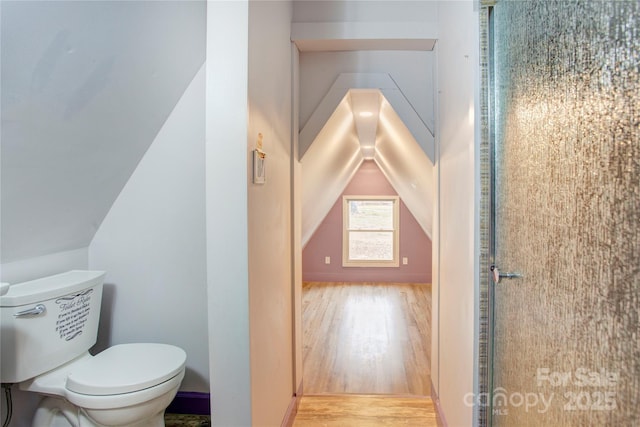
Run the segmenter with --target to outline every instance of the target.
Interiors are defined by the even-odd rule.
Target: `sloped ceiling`
[[[204,1],[185,1],[81,2],[77,1],[33,2],[3,1],[1,7],[1,175],[1,259],[3,263],[87,246],[114,201],[187,86],[205,60],[205,29],[206,5]]]
[[[401,116],[405,127],[409,129],[414,139],[433,162],[434,156],[434,134],[431,128],[415,110],[389,73],[340,73],[300,132],[299,138],[300,152],[303,156],[314,141],[329,117],[333,113],[341,99],[349,92],[353,93],[358,90],[365,91],[373,88],[378,89],[375,93],[381,93],[386,99]],[[377,105],[369,104],[368,109],[377,109]],[[372,117],[377,120],[377,113]],[[355,109],[359,107],[354,105]]]
[[[374,159],[393,187],[429,238],[432,236],[434,197],[434,183],[433,164],[415,140],[409,130],[403,123],[401,118],[386,100],[381,99],[380,116],[376,141]]]
[[[351,179],[364,159],[356,129],[349,93],[341,101],[301,160],[302,172],[302,247],[308,243],[311,237]]]
[[[307,244],[337,199],[342,193],[364,159],[373,159],[380,168],[412,214],[428,236],[432,236],[433,186],[433,163],[381,91],[377,89],[352,89],[345,95],[318,134],[301,160],[302,170],[302,247]]]

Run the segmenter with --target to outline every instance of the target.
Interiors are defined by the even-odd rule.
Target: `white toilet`
[[[116,345],[94,356],[87,352],[96,342],[105,272],[97,271],[71,271],[62,274],[13,285],[0,297],[1,333],[1,383],[18,383],[21,390],[39,393],[45,396],[37,410],[32,423],[33,427],[60,426],[86,427],[101,426],[164,427],[164,411],[174,397],[184,376],[186,353],[178,347],[164,344],[141,343]]]

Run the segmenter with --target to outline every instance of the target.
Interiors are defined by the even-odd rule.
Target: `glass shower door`
[[[640,425],[640,160],[640,3],[633,1],[498,1],[492,9],[491,38],[493,157],[493,253],[495,282],[493,286],[491,420],[495,426],[553,426]]]

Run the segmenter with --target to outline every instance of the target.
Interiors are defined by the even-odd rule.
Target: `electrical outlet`
[[[408,265],[408,257],[403,257],[402,260],[403,265]]]
[[[331,258],[328,256],[326,256],[325,259],[325,264],[329,265],[331,262]]]

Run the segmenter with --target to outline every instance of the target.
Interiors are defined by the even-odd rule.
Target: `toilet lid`
[[[177,375],[185,367],[186,353],[182,349],[171,345],[161,344],[136,343],[134,344],[123,344],[113,346],[84,362],[69,374],[66,381],[66,388],[71,391],[82,394],[93,395],[109,395],[133,392],[157,385]]]

